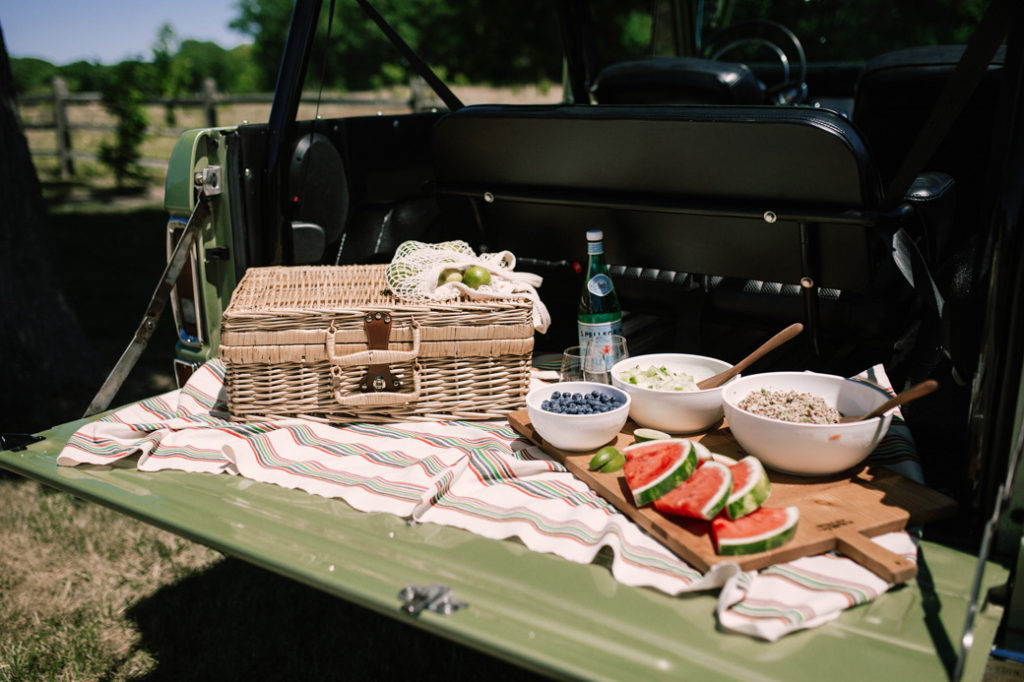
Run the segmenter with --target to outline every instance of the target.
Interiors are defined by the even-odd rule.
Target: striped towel
[[[504,421],[450,421],[330,426],[297,418],[248,423],[231,422],[227,416],[223,363],[214,359],[198,370],[182,389],[129,406],[86,425],[73,435],[58,458],[58,465],[105,464],[136,455],[140,471],[175,470],[235,475],[343,500],[360,511],[392,513],[414,522],[454,526],[491,539],[517,538],[531,550],[555,554],[571,561],[589,564],[605,546],[612,551],[611,574],[623,584],[656,589],[671,595],[722,587],[718,616],[723,627],[769,640],[835,618],[845,608],[872,599],[890,586],[850,560],[836,556],[811,557],[757,572],[742,573],[734,563],[721,563],[703,575],[663,547],[537,447],[524,440]],[[913,464],[913,444],[895,430],[878,451],[891,460]],[[894,533],[875,540],[913,556],[915,549],[907,533]]]

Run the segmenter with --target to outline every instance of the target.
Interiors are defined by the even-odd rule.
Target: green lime
[[[463,283],[469,287],[475,289],[490,283],[491,279],[490,273],[485,269],[479,266],[471,266],[465,270],[462,276]]]
[[[626,461],[625,456],[621,454],[617,456],[613,457],[599,469],[603,473],[611,473],[616,472],[622,469]]]
[[[463,280],[463,274],[458,268],[446,268],[438,275],[438,286],[451,282],[458,282]]]
[[[589,464],[589,468],[591,471],[600,469],[616,458],[622,458],[624,461],[624,457],[614,446],[606,446],[598,450],[592,458]]]
[[[637,443],[654,440],[666,439],[671,438],[670,434],[657,430],[649,428],[636,428],[633,433],[634,438]]]

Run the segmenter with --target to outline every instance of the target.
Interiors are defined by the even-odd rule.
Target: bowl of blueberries
[[[530,421],[539,435],[551,445],[562,450],[578,452],[596,449],[614,440],[627,420],[631,401],[629,394],[613,386],[600,383],[583,381],[554,383],[533,390],[526,397],[527,408]]]

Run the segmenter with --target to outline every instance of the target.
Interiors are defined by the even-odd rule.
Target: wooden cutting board
[[[768,471],[773,489],[764,507],[774,508],[797,506],[801,514],[795,538],[775,549],[750,555],[720,556],[715,550],[708,522],[665,515],[650,506],[636,508],[621,471],[609,474],[589,471],[588,462],[596,451],[572,452],[561,450],[544,441],[532,426],[524,408],[509,415],[509,423],[515,430],[545,451],[681,558],[703,572],[721,561],[735,561],[745,570],[754,570],[778,563],[835,550],[849,557],[892,583],[905,582],[917,574],[916,564],[875,544],[869,537],[948,517],[956,511],[956,503],[948,497],[890,471],[874,467],[863,467],[830,477],[800,477]],[[724,423],[708,432],[685,437],[703,443],[713,452],[736,459],[746,456]],[[612,444],[621,449],[633,443],[633,422],[628,422]]]

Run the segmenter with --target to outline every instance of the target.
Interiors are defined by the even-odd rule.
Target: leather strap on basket
[[[367,340],[367,350],[342,356],[336,355],[335,342],[336,329],[333,325],[327,330],[326,351],[331,364],[331,374],[335,384],[335,398],[340,405],[369,406],[404,404],[418,399],[420,392],[420,367],[417,361],[420,345],[420,333],[418,324],[412,321],[413,347],[411,351],[389,350],[392,317],[389,313],[383,312],[366,313],[364,328]],[[343,395],[340,386],[342,375],[341,367],[367,365],[367,372],[358,383],[361,394]],[[400,393],[403,384],[390,369],[390,364],[413,362],[413,392]]]
[[[364,320],[364,328],[367,339],[367,347],[371,354],[378,350],[388,350],[391,328],[391,316],[387,313],[377,312],[367,314]],[[386,392],[397,391],[401,389],[401,382],[391,371],[389,365],[379,363],[369,365],[367,372],[359,383],[360,390],[365,393],[372,392]]]

